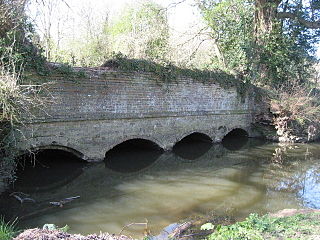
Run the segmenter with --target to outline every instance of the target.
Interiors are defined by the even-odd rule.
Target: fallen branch
[[[37,202],[33,199],[28,196],[31,196],[22,192],[14,192],[9,195],[10,196],[11,196],[15,198],[22,204],[27,201],[29,201],[35,203]]]
[[[172,239],[175,239],[180,238],[181,234],[185,232],[187,230],[192,226],[192,222],[187,222],[183,223],[176,228],[168,237]]]
[[[64,204],[68,203],[76,199],[80,198],[80,196],[74,196],[76,197],[71,197],[63,199],[57,202],[48,202],[52,205],[62,207],[64,206]]]
[[[145,230],[149,229],[148,228],[148,222],[147,219],[145,223],[131,223],[124,226],[120,232],[119,235],[121,235],[125,228],[129,227],[133,225],[145,225]]]

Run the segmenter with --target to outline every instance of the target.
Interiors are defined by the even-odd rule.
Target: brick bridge
[[[255,111],[255,103],[252,97],[239,98],[235,88],[225,89],[211,82],[204,83],[183,77],[172,83],[159,83],[159,79],[151,73],[129,73],[104,69],[87,69],[87,77],[77,78],[58,76],[50,77],[49,91],[52,95],[52,99],[48,103],[45,109],[35,112],[32,122],[26,123],[22,129],[16,135],[20,134],[17,146],[22,151],[29,149],[35,150],[40,149],[57,149],[70,152],[87,161],[102,161],[108,151],[123,142],[133,139],[142,139],[149,140],[165,150],[169,150],[178,142],[192,133],[201,133],[210,137],[213,142],[220,142],[224,136],[234,129],[243,129],[251,136],[253,136],[250,126],[253,120],[253,115]]]

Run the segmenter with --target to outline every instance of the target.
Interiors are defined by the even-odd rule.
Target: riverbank
[[[310,209],[286,209],[275,213],[262,216],[258,216],[258,214],[251,214],[243,221],[228,225],[222,225],[214,223],[210,223],[202,224],[201,228],[195,229],[193,224],[179,224],[172,228],[169,233],[167,231],[165,235],[163,230],[158,236],[147,236],[143,239],[157,240],[174,239],[201,239],[214,240],[219,239],[223,240],[234,239],[248,239],[252,240],[275,239],[320,239],[320,210]],[[35,228],[26,230],[17,236],[14,240],[30,240],[45,239],[56,240],[60,239],[71,240],[87,240],[91,239],[100,240],[122,240],[133,239],[129,236],[111,234],[107,233],[93,234],[85,236],[78,234],[70,234],[60,230],[44,228],[45,229],[39,229]],[[184,228],[185,225],[188,225],[188,228]]]
[[[267,239],[320,239],[320,210],[304,209],[299,210],[295,209],[285,209],[274,214],[270,214],[259,217],[257,214],[250,214],[244,221],[226,226],[210,226],[214,229],[212,233],[205,238],[208,240],[217,240],[240,239],[260,240]]]

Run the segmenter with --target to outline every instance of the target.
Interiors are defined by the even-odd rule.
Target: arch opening
[[[163,149],[153,142],[145,139],[135,138],[136,139],[131,139],[123,142],[117,145],[106,153],[105,158],[105,164],[106,168],[110,169],[117,172],[124,173],[130,173],[139,171],[146,168],[154,163],[160,156],[163,152]]]
[[[81,175],[83,168],[87,163],[73,153],[59,149],[53,149],[41,149],[31,153],[27,153],[16,158],[17,165],[16,172],[17,179],[14,183],[13,188],[16,190],[28,192],[45,191],[64,185]]]
[[[242,148],[243,146],[247,144],[249,137],[249,136],[248,132],[243,129],[239,128],[236,128],[229,132],[222,140],[222,144],[226,149],[231,150],[238,150]]]
[[[207,135],[202,133],[196,132],[193,133],[185,137],[174,145],[173,150],[174,153],[180,157],[184,159],[190,160],[194,160],[200,157],[210,150],[209,149],[212,147],[212,139]]]

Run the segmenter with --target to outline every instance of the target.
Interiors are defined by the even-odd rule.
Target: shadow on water
[[[116,146],[112,149],[106,153],[104,163],[105,161],[105,167],[112,170],[116,172],[125,173],[130,173],[137,172],[148,167],[154,163],[159,158],[163,151],[158,145],[151,141],[143,139],[132,139],[124,142]]]
[[[49,149],[47,150],[40,150],[35,153],[22,155],[16,160],[18,161],[16,173],[17,178],[13,186],[14,191],[28,192],[47,191],[64,185],[73,180],[77,177],[82,174],[83,168],[86,164],[85,162],[77,157],[71,153],[61,150],[55,150]]]
[[[212,146],[212,139],[208,136],[204,134],[200,133],[193,133],[189,135],[188,135],[178,142],[177,142],[173,148],[173,152],[180,157],[184,159],[190,160],[194,160],[202,156],[209,151],[209,150]]]
[[[247,144],[248,140],[248,134],[245,130],[238,128],[236,128],[230,132],[224,137],[222,141],[222,145],[227,149],[232,151],[241,149],[243,147]]]
[[[16,213],[23,216],[47,208],[49,202],[63,199],[67,197],[80,195],[81,198],[61,208],[56,206],[53,210],[40,213],[19,223],[21,227],[32,227],[41,226],[46,223],[53,223],[59,226],[70,225],[71,231],[87,234],[99,231],[106,231],[112,233],[118,233],[126,225],[131,222],[139,222],[147,218],[154,233],[158,233],[165,226],[178,221],[191,215],[202,216],[212,212],[220,216],[232,216],[238,219],[246,216],[253,211],[261,214],[286,208],[294,208],[309,207],[320,208],[320,173],[320,144],[299,144],[285,147],[286,151],[281,151],[283,159],[290,159],[286,165],[273,163],[272,159],[277,148],[282,147],[277,144],[265,144],[259,140],[249,139],[240,151],[231,151],[219,144],[213,144],[209,150],[195,161],[183,161],[178,155],[171,152],[161,154],[162,150],[155,144],[149,141],[141,139],[133,139],[120,144],[108,152],[104,163],[92,164],[84,169],[84,173],[73,181],[52,191],[32,193],[30,197],[37,200],[38,204],[29,203],[20,203],[11,197],[6,203],[0,203],[0,210],[14,204]],[[128,229],[127,233],[140,239],[143,229]],[[137,172],[133,174],[119,174],[116,170],[124,173]],[[107,171],[106,167],[114,170]],[[43,203],[40,207],[38,203]]]

